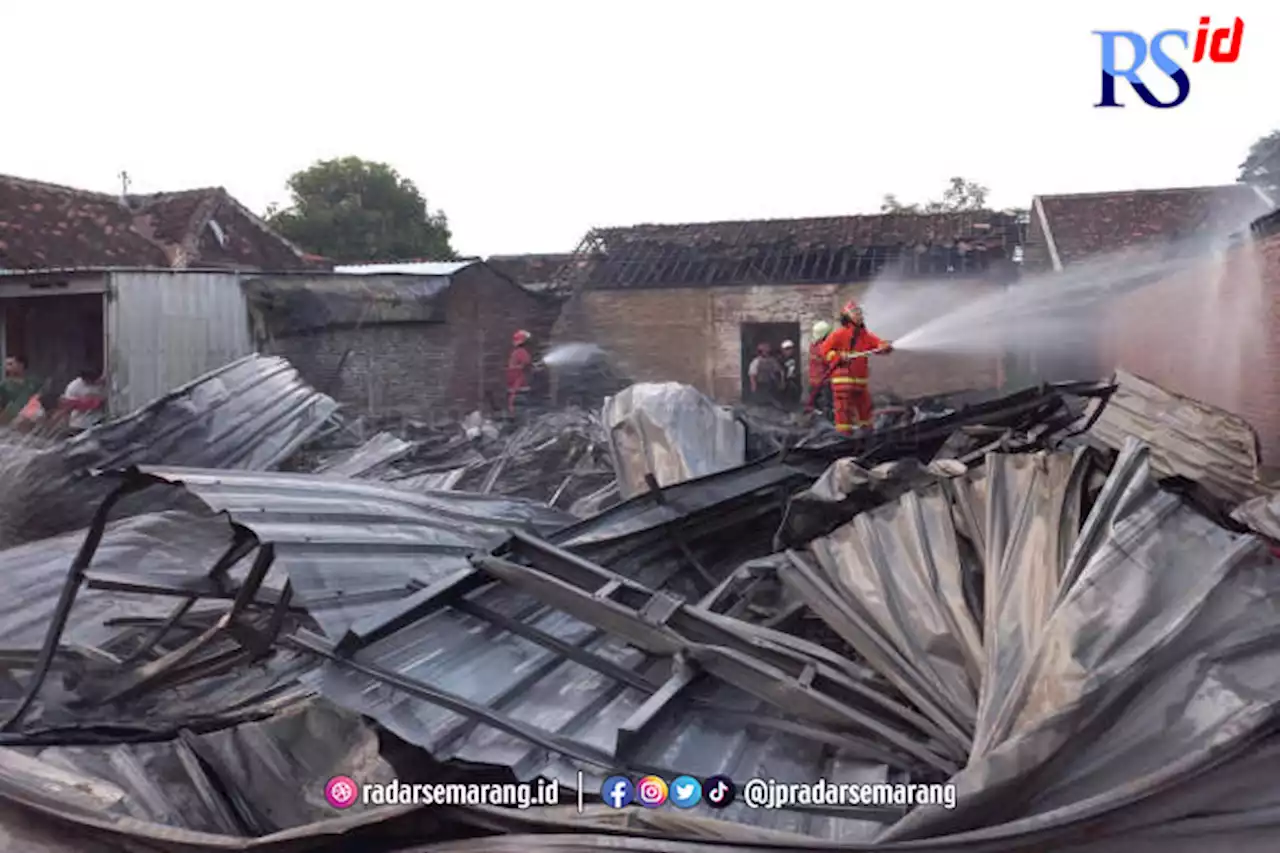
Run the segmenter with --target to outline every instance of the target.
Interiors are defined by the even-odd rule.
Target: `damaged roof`
[[[895,214],[681,224],[650,224],[592,230],[584,241],[578,260],[590,263],[581,273],[587,285],[596,288],[712,285],[754,283],[811,283],[852,281],[868,277],[887,267],[904,275],[984,272],[994,261],[1007,260],[1020,239],[1016,216],[990,211],[931,214]]]
[[[95,267],[298,269],[324,268],[323,261],[304,254],[220,187],[145,195],[117,196],[9,176],[0,176],[0,266],[11,270]]]
[[[1273,206],[1259,191],[1244,183],[1218,186],[1036,196],[1034,203],[1033,217],[1064,265],[1099,255],[1165,242],[1203,236],[1222,237],[1245,229],[1256,219],[1270,212]]]
[[[264,370],[304,408],[326,402],[280,362],[244,361],[243,401],[219,387],[189,388],[114,431],[118,468],[91,481],[124,492],[142,486],[174,497],[167,509],[110,522],[101,489],[83,495],[94,508],[87,529],[0,552],[0,565],[20,587],[0,611],[0,829],[20,834],[25,849],[46,850],[50,834],[8,828],[7,804],[89,837],[78,849],[392,851],[672,850],[681,853],[835,850],[958,853],[1267,850],[1278,829],[1276,708],[1280,708],[1280,566],[1266,539],[1223,523],[1171,486],[1171,478],[1208,479],[1224,463],[1234,488],[1252,463],[1245,437],[1206,407],[1163,398],[1135,378],[1036,388],[848,439],[817,432],[786,452],[740,461],[736,448],[697,479],[667,478],[619,505],[574,522],[548,500],[421,489],[387,467],[409,460],[416,443],[381,431],[305,473],[270,472],[312,427],[311,417],[255,416]],[[710,775],[789,782],[908,783],[951,792],[944,805],[794,803],[782,808],[607,809],[598,800],[603,778],[613,774]],[[561,804],[533,808],[372,806],[336,811],[324,801],[324,780],[339,774],[370,783],[557,779]],[[687,454],[685,470],[719,446],[695,417],[647,431],[656,452]],[[149,421],[189,437],[200,422],[223,437],[204,455],[182,442],[148,444],[136,425]],[[473,458],[482,439],[460,428],[449,453]],[[170,455],[254,470],[174,468]],[[1159,404],[1173,406],[1173,433],[1153,429]],[[1275,528],[1270,504],[1240,515]],[[561,452],[527,464],[565,473]],[[500,458],[516,466],[513,436]],[[79,460],[112,464],[96,451]]]
[[[487,257],[486,263],[501,274],[522,286],[532,289],[544,289],[553,286],[563,270],[574,258],[573,253],[498,255]]]

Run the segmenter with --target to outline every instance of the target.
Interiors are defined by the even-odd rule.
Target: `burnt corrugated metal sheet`
[[[1263,805],[1280,801],[1278,787],[1240,807],[1254,810],[1248,818],[1222,799],[1228,789],[1224,760],[1248,778],[1280,704],[1280,633],[1270,604],[1280,587],[1276,565],[1257,538],[1230,533],[1155,484],[1147,448],[1130,439],[1083,525],[1078,518],[1087,485],[1087,456],[1067,454],[1002,462],[992,458],[982,479],[960,479],[934,492],[927,505],[915,494],[853,520],[849,527],[811,546],[823,571],[784,576],[831,626],[928,712],[972,722],[975,734],[967,765],[954,779],[960,798],[957,809],[918,808],[879,840],[927,840],[939,850],[964,849],[983,840],[1003,838],[1007,849],[1072,849],[1071,840],[1096,839],[1079,850],[1112,849],[1110,838],[1183,850],[1201,849],[1213,835],[1193,835],[1194,820],[1217,811],[1225,824],[1277,825]],[[985,574],[984,661],[972,654],[972,631],[954,618],[956,568]],[[963,528],[974,549],[968,558],[950,545]],[[1181,840],[1153,828],[1172,821],[1187,824]]]
[[[22,448],[5,455],[0,466],[7,487],[0,491],[0,514],[5,544],[14,544],[86,526],[95,507],[106,495],[107,486],[88,477],[89,471],[143,464],[163,464],[218,468],[260,470],[276,467],[314,435],[337,410],[337,403],[304,383],[286,359],[252,355],[227,365],[166,394],[140,410],[43,449]],[[125,508],[146,505],[135,502]]]
[[[932,850],[1118,850],[1120,843],[1193,851],[1217,835],[1252,825],[1255,838],[1280,826],[1269,806],[1280,793],[1255,775],[1277,754],[1269,726],[1280,703],[1280,634],[1271,611],[1280,575],[1258,540],[1229,533],[1154,484],[1144,447],[1129,444],[1082,525],[1079,508],[1091,493],[1086,453],[991,460],[992,470],[940,486],[932,511],[914,494],[829,538],[827,560],[845,580],[827,595],[865,614],[861,622],[826,608],[819,612],[886,675],[884,648],[894,647],[910,673],[907,695],[923,694],[976,730],[966,768],[955,777],[961,800],[956,810],[919,808],[870,845],[845,819],[794,811],[758,811],[737,819],[812,835],[771,838],[775,849],[822,849],[824,838],[841,837],[843,849],[906,849],[898,839]],[[824,691],[812,680],[806,700],[784,691],[764,699],[787,682],[751,678],[750,658],[727,654],[738,640],[754,636],[756,655],[770,646],[737,620],[709,619],[696,608],[623,595],[618,590],[650,595],[618,577],[590,593],[607,575],[562,555],[557,570],[519,548],[537,567],[481,561],[503,583],[447,599],[422,620],[357,650],[327,670],[321,690],[346,706],[374,716],[403,736],[445,755],[563,777],[586,764],[591,787],[611,771],[709,774],[723,769],[727,753],[748,757],[733,772],[795,781],[839,777],[839,769],[804,756],[833,754],[804,743],[834,705],[807,705]],[[990,581],[982,635],[992,646],[975,649],[976,626],[964,630],[960,605],[961,539],[972,549],[966,565]],[[727,631],[690,649],[690,671],[669,656],[697,630]],[[1231,777],[1222,759],[1254,785],[1250,799],[1230,801]],[[670,834],[709,833],[653,816]],[[777,720],[779,704],[801,719]],[[871,645],[851,625],[881,637]],[[874,773],[864,757],[854,776]],[[716,721],[702,728],[701,707]],[[754,739],[772,727],[769,745]],[[878,592],[852,579],[880,583]],[[1196,829],[1210,815],[1214,829]],[[665,586],[678,603],[681,588]]]
[[[170,741],[102,746],[59,746],[36,748],[0,748],[0,775],[4,797],[42,815],[107,838],[106,849],[231,850],[305,849],[405,811],[401,808],[355,807],[339,814],[324,799],[324,782],[334,775],[350,775],[376,783],[391,781],[396,773],[377,753],[376,733],[357,718],[321,702],[312,702],[270,718],[207,734],[186,733]],[[359,841],[349,838],[344,843],[359,846]]]
[[[124,519],[108,526],[95,558],[96,564],[114,571],[142,576],[171,572],[174,566],[209,567],[226,548],[231,529],[224,518],[195,516],[184,512],[170,512]],[[0,598],[0,648],[8,650],[37,650],[44,640],[65,576],[86,535],[82,530],[0,551],[0,573],[4,575],[6,594]],[[86,647],[98,647],[120,631],[108,623],[119,618],[164,617],[172,607],[172,600],[87,590],[78,598],[63,643]]]
[[[110,407],[113,412],[130,412],[226,364],[253,353],[247,307],[237,272],[161,271],[111,271],[106,316],[109,356]]]
[[[368,325],[396,323],[432,323],[445,321],[444,296],[455,280],[448,276],[349,275],[345,276],[317,273],[309,276],[291,275],[258,275],[243,281],[243,288],[255,325],[255,335],[260,341],[272,336],[290,336],[336,327],[358,327]]]
[[[404,456],[413,450],[413,444],[387,432],[380,432],[358,447],[336,454],[317,467],[313,473],[356,478],[365,477],[386,464]]]
[[[889,769],[856,747],[858,741],[801,724],[763,699],[696,669],[671,669],[670,659],[618,636],[616,624],[584,621],[590,595],[574,591],[571,613],[520,586],[491,582],[481,589],[440,596],[433,612],[329,665],[317,687],[329,698],[350,709],[374,717],[398,735],[431,751],[435,757],[511,767],[519,778],[549,777],[576,788],[578,770],[585,771],[587,795],[593,795],[611,772],[658,772],[669,778],[680,772],[706,776],[725,771],[739,778],[758,774],[793,781],[826,775],[843,780],[884,781]],[[869,838],[876,826],[857,813],[843,817],[736,808],[721,813],[720,818],[838,838]],[[679,595],[679,586],[663,586],[668,594]]]
[[[287,572],[297,599],[332,638],[341,638],[353,625],[457,572],[468,570],[467,554],[495,546],[514,528],[524,528],[544,534],[562,527],[571,517],[550,508],[522,500],[458,493],[413,493],[379,483],[312,475],[146,467],[139,476],[161,483],[178,484],[204,504],[250,530],[262,543],[275,545],[275,565]]]
[[[1142,378],[1121,370],[1117,371],[1113,380],[1117,387],[1109,402],[1095,401],[1090,411],[1101,409],[1089,432],[1093,441],[1118,451],[1130,437],[1137,438],[1151,447],[1151,464],[1156,472],[1165,477],[1182,477],[1197,482],[1213,496],[1234,504],[1256,497],[1269,491],[1260,474],[1257,436],[1246,421],[1221,409],[1172,393]]]

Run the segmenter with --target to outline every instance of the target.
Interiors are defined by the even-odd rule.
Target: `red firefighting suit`
[[[830,368],[836,431],[848,434],[860,427],[871,427],[873,420],[873,409],[869,383],[869,367],[867,357],[851,358],[856,353],[865,353],[881,349],[886,342],[859,324],[842,325],[830,334],[821,345],[823,361]]]
[[[508,360],[506,372],[506,384],[508,392],[508,413],[515,416],[517,407],[517,402],[528,394],[530,387],[529,375],[532,368],[533,360],[528,350],[524,345],[529,337],[528,333],[520,331],[513,335],[513,349]]]

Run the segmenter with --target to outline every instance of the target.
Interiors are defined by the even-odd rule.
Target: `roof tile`
[[[935,214],[898,214],[665,225],[646,224],[629,227],[597,229],[587,236],[578,264],[591,287],[635,287],[850,281],[874,276],[886,267],[901,268],[904,274],[938,275],[986,270],[990,262],[1007,260],[1020,240],[1020,226],[1015,216],[986,210]]]
[[[1272,207],[1254,190],[1243,183],[1223,186],[1044,196],[1039,196],[1059,258],[1064,265],[1099,255],[1193,237],[1231,234],[1247,228],[1252,221],[1268,212]]]
[[[224,266],[277,270],[304,269],[314,266],[294,247],[251,214],[221,187],[121,198],[116,196],[8,176],[0,176],[0,268],[28,269],[127,266],[141,267]],[[208,220],[219,216],[226,246],[210,233]]]

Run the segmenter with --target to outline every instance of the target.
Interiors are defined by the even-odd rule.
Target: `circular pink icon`
[[[358,783],[348,776],[336,776],[327,781],[324,792],[327,801],[333,808],[344,809],[354,805],[358,797]]]

